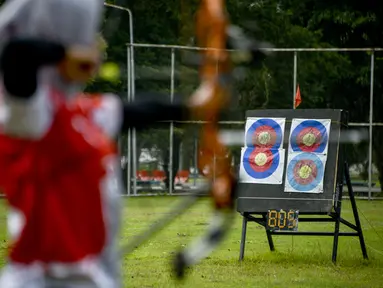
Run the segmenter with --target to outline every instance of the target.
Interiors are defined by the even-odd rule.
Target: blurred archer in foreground
[[[116,95],[104,94],[82,97],[81,93],[85,84],[96,72],[100,59],[100,49],[96,46],[99,24],[102,17],[103,2],[98,0],[7,0],[0,12],[0,19],[8,19],[0,29],[2,40],[0,61],[3,107],[5,112],[1,120],[0,147],[0,185],[9,203],[8,227],[11,244],[7,264],[0,279],[0,288],[71,287],[121,287],[119,272],[120,268],[117,245],[120,217],[119,197],[122,191],[119,158],[113,139],[123,130],[131,127],[144,128],[159,120],[188,120],[194,115],[202,116],[206,99],[200,100],[201,94],[196,93],[188,103],[168,104],[153,101],[124,104]]]

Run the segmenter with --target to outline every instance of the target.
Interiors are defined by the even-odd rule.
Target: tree
[[[278,47],[302,48],[309,47],[382,47],[383,35],[381,21],[383,14],[383,9],[378,1],[341,0],[337,1],[323,0],[264,0],[260,1],[248,0],[227,0],[227,6],[232,22],[246,28],[246,33],[253,38],[266,40]],[[350,111],[350,121],[368,121],[369,69],[370,55],[366,53],[332,53],[298,53],[298,80],[303,97],[302,108],[340,108]],[[194,13],[198,6],[199,0],[136,0],[132,1],[108,1],[115,4],[131,8],[134,16],[135,43],[173,44],[188,45],[195,43],[194,28]],[[280,52],[259,62],[258,66],[247,66],[245,76],[236,82],[234,96],[238,101],[238,110],[273,108],[292,108],[293,98],[293,53]],[[87,90],[94,91],[116,92],[127,91],[126,47],[129,37],[129,23],[126,12],[118,12],[108,9],[105,17],[103,33],[109,45],[107,51],[109,60],[120,64],[123,73],[120,81],[112,84],[98,80],[90,84]],[[170,53],[169,49],[135,48],[136,90],[154,91],[161,92],[170,99]],[[188,96],[198,85],[197,68],[190,65],[191,53],[176,51],[176,73],[175,92]],[[169,131],[165,128],[152,130],[141,135],[147,145],[153,145],[164,151],[163,159],[167,158],[168,135]],[[375,127],[373,144],[375,164],[379,169],[381,183],[383,179],[383,151],[378,143],[383,142],[383,133]],[[358,152],[359,146],[352,146],[350,152],[352,162],[359,163],[365,161],[367,155]],[[382,76],[381,55],[375,52],[375,80]],[[376,81],[374,88],[376,96],[382,93],[381,81]],[[383,105],[381,97],[375,97],[374,111]],[[375,113],[375,121],[383,122],[383,113]],[[184,139],[187,132],[180,128],[177,135]]]
[[[291,20],[297,25],[306,26],[311,31],[320,34],[322,40],[336,47],[349,48],[383,47],[383,32],[382,28],[383,6],[377,1],[321,1],[300,1],[290,0],[282,3],[295,11]],[[346,75],[329,88],[329,95],[348,95],[341,97],[333,97],[327,100],[331,106],[347,109],[350,113],[351,120],[357,122],[367,122],[369,113],[370,73],[370,53],[347,53],[346,57],[350,64],[347,71],[338,71]],[[375,164],[379,172],[379,180],[383,184],[383,152],[381,145],[383,138],[383,132],[380,127],[374,129],[373,144]],[[378,109],[382,107],[383,99],[379,95],[383,94],[381,81],[375,81],[374,88],[374,122],[383,122],[383,114]],[[381,53],[375,52],[375,80],[381,79],[383,69]],[[367,157],[366,153],[356,153],[355,149],[361,150],[360,146],[354,148],[351,154],[357,157],[359,161],[365,161]]]

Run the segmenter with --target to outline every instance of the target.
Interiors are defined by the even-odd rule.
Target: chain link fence
[[[337,82],[353,68],[348,61],[356,53],[364,53],[369,69],[364,71],[366,84],[360,96],[370,100],[354,111],[348,109],[351,132],[341,139],[346,143],[354,188],[357,194],[371,199],[381,191],[377,167],[374,162],[373,137],[382,131],[383,123],[374,122],[373,108],[374,102],[374,66],[383,49],[342,49],[330,48],[326,49],[314,48],[303,49],[287,48],[268,49],[274,55],[265,61],[257,68],[241,67],[234,69],[235,89],[230,111],[225,114],[220,124],[225,141],[233,143],[232,150],[234,157],[233,165],[239,167],[240,149],[244,131],[244,111],[255,109],[293,109],[294,101],[298,84],[302,95],[302,106],[313,108],[344,108],[344,101],[348,96],[341,90],[335,95],[328,95],[326,84],[341,89]],[[150,193],[166,193],[173,194],[194,189],[203,180],[197,168],[198,138],[198,130],[200,123],[191,121],[183,123],[173,122],[167,125],[140,132],[133,130],[124,135],[120,144],[127,195],[144,195]],[[198,52],[206,48],[169,45],[141,44],[132,44],[127,46],[128,86],[127,100],[133,101],[138,90],[163,92],[157,97],[166,97],[166,101],[171,102],[180,95],[188,95],[198,87]]]

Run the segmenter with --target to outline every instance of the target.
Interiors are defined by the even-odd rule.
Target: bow
[[[210,194],[212,198],[215,210],[209,227],[205,235],[198,239],[189,247],[177,253],[173,265],[176,276],[181,279],[184,275],[186,267],[195,264],[212,252],[217,245],[222,241],[228,230],[233,219],[236,181],[231,169],[231,155],[219,139],[218,118],[220,111],[226,107],[230,99],[229,94],[230,88],[232,64],[229,52],[226,50],[228,39],[227,33],[229,24],[225,9],[225,0],[201,0],[196,20],[196,33],[198,47],[206,48],[200,52],[201,60],[200,74],[201,84],[191,98],[191,106],[203,107],[201,113],[207,122],[201,127],[198,163],[199,170],[204,172],[205,176],[210,182]]]
[[[226,12],[225,0],[201,0],[196,19],[196,35],[198,47],[203,47],[200,53],[200,84],[191,97],[189,103],[195,118],[203,119],[204,123],[200,131],[200,148],[198,160],[198,167],[208,180],[206,186],[186,197],[165,216],[154,224],[147,230],[138,235],[121,249],[121,254],[126,254],[131,252],[156,233],[164,228],[178,216],[184,213],[199,199],[208,191],[213,203],[214,208],[213,215],[206,233],[197,239],[189,246],[177,252],[172,264],[176,277],[180,279],[185,276],[186,268],[197,263],[210,254],[223,240],[229,230],[234,219],[235,207],[235,198],[237,182],[231,167],[231,155],[226,147],[220,142],[218,120],[220,112],[230,104],[230,92],[232,79],[233,63],[246,62],[258,60],[263,53],[260,48],[270,46],[265,43],[257,43],[245,37],[239,28],[230,24]],[[228,46],[237,49],[234,54],[227,50]]]
[[[211,253],[223,240],[229,231],[234,218],[237,181],[231,166],[232,157],[227,148],[220,142],[218,120],[220,112],[230,104],[231,84],[233,77],[232,73],[234,65],[247,62],[256,65],[264,58],[266,51],[261,48],[271,47],[270,43],[256,41],[245,36],[242,30],[238,27],[230,24],[226,11],[226,0],[201,0],[196,19],[196,30],[197,46],[205,48],[200,54],[201,58],[200,75],[201,84],[191,98],[191,106],[203,106],[202,116],[206,122],[201,129],[200,136],[200,151],[198,161],[198,167],[205,175],[211,184],[209,188],[215,210],[207,232],[188,247],[178,252],[173,262],[173,268],[178,279],[183,278],[187,267],[197,263]],[[234,51],[227,49],[234,47]]]
[[[149,229],[138,235],[121,249],[121,254],[126,254],[131,252],[156,233],[160,231],[177,217],[189,208],[208,191],[213,200],[215,211],[209,227],[206,233],[185,249],[178,252],[172,264],[177,278],[182,278],[187,267],[195,264],[211,253],[214,249],[223,239],[234,217],[234,194],[236,182],[231,170],[231,156],[219,139],[218,118],[220,111],[226,107],[229,102],[231,63],[229,53],[226,49],[228,40],[228,21],[223,0],[201,0],[196,19],[197,43],[199,47],[204,47],[200,54],[201,58],[200,73],[201,84],[191,97],[190,104],[196,118],[203,117],[205,123],[200,132],[200,150],[198,160],[198,167],[200,171],[204,171],[209,184],[187,197],[167,215],[161,219]]]

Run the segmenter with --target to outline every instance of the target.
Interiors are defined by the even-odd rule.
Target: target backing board
[[[323,182],[325,171],[326,159],[326,155],[322,154],[311,153],[305,152],[301,153],[289,153],[288,158],[286,169],[285,192],[310,193],[323,193]]]
[[[331,123],[331,119],[293,119],[291,126],[289,142],[289,149],[288,153],[295,152],[307,152],[320,153],[327,154],[330,129]]]
[[[241,153],[241,157],[240,174],[239,181],[243,183],[251,183],[274,184],[278,185],[282,184],[283,180],[283,176],[285,153],[285,149],[269,149],[253,147],[243,147]]]
[[[266,213],[270,209],[299,210],[299,214],[306,213],[328,213],[332,211],[336,192],[343,182],[344,152],[339,139],[343,129],[347,129],[347,112],[341,110],[329,109],[267,109],[263,110],[255,110],[247,111],[244,119],[248,119],[248,125],[251,125],[249,119],[285,119],[284,135],[281,149],[285,149],[284,154],[284,163],[282,179],[282,183],[278,185],[272,185],[265,183],[260,183],[259,180],[246,178],[246,181],[239,181],[237,203],[237,211],[241,213]],[[290,136],[293,130],[297,128],[300,124],[308,120],[312,120],[317,121],[324,126],[327,136],[325,143],[325,148],[312,139],[312,134],[305,138],[310,147],[320,147],[313,152],[305,151],[291,151],[290,142]],[[289,184],[287,179],[288,165],[292,163],[290,154],[295,155],[305,153],[313,153],[316,157],[314,163],[317,163],[317,167],[310,166],[304,167],[296,171],[302,179],[297,180],[302,186],[294,185]],[[238,163],[238,170],[241,178],[244,178],[244,168],[243,163]],[[303,186],[309,181],[317,186],[308,189],[308,186]],[[294,192],[284,190],[293,190],[292,185],[299,189],[294,189]],[[321,162],[323,166],[323,176],[321,173]],[[258,148],[253,146],[248,148]],[[317,140],[316,134],[313,135]]]
[[[254,147],[272,149],[278,149],[282,148],[284,135],[285,125],[285,118],[261,118],[249,117],[246,122],[245,131],[245,146],[250,147]]]

